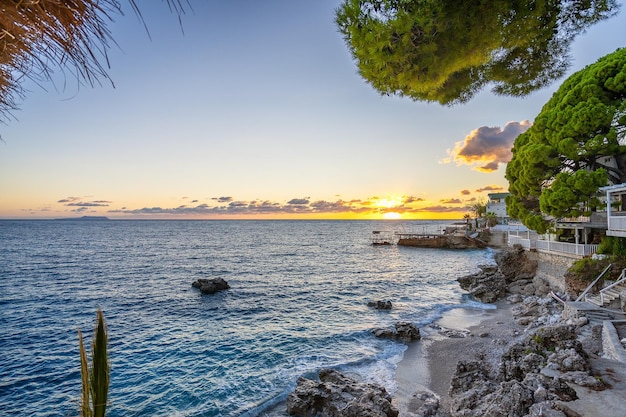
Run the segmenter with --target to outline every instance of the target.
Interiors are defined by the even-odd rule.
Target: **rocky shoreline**
[[[563,304],[550,295],[550,287],[534,277],[537,264],[529,261],[522,249],[510,249],[496,253],[497,266],[484,266],[479,273],[459,278],[460,285],[481,301],[496,304],[497,308],[469,321],[450,315],[423,330],[421,341],[410,345],[398,370],[398,391],[393,399],[383,388],[374,384],[364,384],[329,370],[321,370],[319,381],[302,378],[287,400],[288,413],[295,416],[475,417],[484,416],[535,417],[577,417],[589,415],[623,416],[626,408],[626,375],[620,362],[605,364],[602,355],[601,326],[590,324],[586,318],[562,319]],[[426,361],[427,373],[415,368],[423,367],[418,361]]]

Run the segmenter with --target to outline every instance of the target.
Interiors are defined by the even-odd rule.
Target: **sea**
[[[284,402],[300,377],[314,378],[321,368],[332,367],[362,380],[382,384],[392,395],[396,390],[395,371],[407,344],[373,337],[371,329],[392,326],[399,321],[410,321],[423,328],[449,310],[458,308],[489,309],[494,307],[475,301],[460,288],[455,278],[479,271],[478,265],[494,263],[491,249],[454,250],[372,245],[370,240],[373,230],[430,233],[439,232],[452,221],[400,221],[110,220],[1,220],[0,225],[0,415],[5,416],[78,416],[81,382],[77,331],[81,330],[89,347],[98,307],[103,310],[109,334],[110,386],[107,416],[253,417],[285,415]],[[204,295],[191,285],[197,278],[223,277],[232,288],[213,295]],[[394,308],[383,311],[368,306],[369,301],[390,300]]]

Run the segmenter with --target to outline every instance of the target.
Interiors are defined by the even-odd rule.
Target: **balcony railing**
[[[612,212],[608,220],[608,231],[626,231],[626,213],[622,212]]]
[[[562,254],[570,256],[582,257],[594,254],[598,250],[598,245],[584,244],[578,244],[545,240],[524,238],[520,236],[509,235],[509,247],[518,244],[527,250],[534,249],[541,252]]]

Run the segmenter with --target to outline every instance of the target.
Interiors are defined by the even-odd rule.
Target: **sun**
[[[394,219],[401,219],[401,214],[396,212],[387,212],[382,215],[383,219],[393,220]]]

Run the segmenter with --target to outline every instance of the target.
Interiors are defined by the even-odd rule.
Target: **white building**
[[[494,193],[488,194],[488,201],[486,204],[486,212],[492,212],[498,217],[498,221],[505,224],[508,222],[509,218],[507,211],[505,199],[510,193]]]

